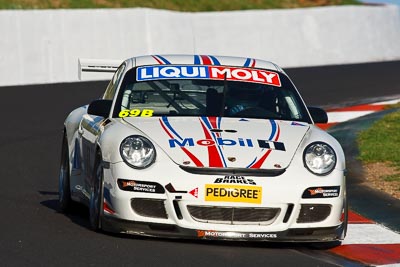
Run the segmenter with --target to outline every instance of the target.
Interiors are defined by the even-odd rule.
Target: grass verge
[[[360,152],[359,157],[364,164],[368,164],[383,163],[379,165],[372,165],[376,166],[372,171],[376,175],[371,179],[377,179],[386,184],[386,187],[390,187],[396,194],[400,194],[400,108],[398,110],[385,116],[380,120],[374,123],[371,128],[361,132],[358,136],[357,141]],[[390,173],[386,171],[390,169]]]
[[[247,10],[252,9],[265,9],[288,8],[309,7],[333,5],[337,5],[360,4],[358,0],[221,0],[217,1],[213,0],[10,0],[0,0],[0,9],[42,9],[71,8],[116,8],[143,7],[181,11],[189,11],[193,12],[206,11]]]

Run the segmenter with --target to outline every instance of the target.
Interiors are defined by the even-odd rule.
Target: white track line
[[[400,244],[400,234],[390,230],[382,225],[376,224],[348,224],[348,230],[347,235],[342,243],[343,245],[352,244]]]

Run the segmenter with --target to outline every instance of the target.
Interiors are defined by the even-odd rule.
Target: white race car
[[[71,112],[65,121],[59,182],[59,202],[62,212],[71,208],[71,201],[78,201],[88,205],[92,229],[149,236],[208,239],[264,241],[338,242],[345,237],[347,226],[347,209],[345,179],[345,158],[341,147],[335,139],[313,124],[327,122],[327,115],[322,109],[306,107],[296,88],[282,69],[272,62],[248,58],[195,55],[154,55],[129,58],[121,64],[97,61],[81,66],[81,71],[115,72],[102,98]]]

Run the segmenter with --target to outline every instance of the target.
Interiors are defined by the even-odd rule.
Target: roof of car
[[[257,68],[273,70],[280,72],[285,72],[277,65],[269,61],[258,59],[242,57],[223,56],[209,55],[146,55],[144,56],[133,57],[127,60],[132,67],[148,65],[158,65],[156,64],[165,65],[171,64],[174,65],[219,65],[239,67],[252,68]]]

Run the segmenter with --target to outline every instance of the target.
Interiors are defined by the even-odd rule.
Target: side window
[[[125,64],[122,64],[117,70],[113,76],[109,84],[108,85],[104,94],[103,99],[110,100],[112,100],[113,99],[119,82],[121,78],[125,68]]]

